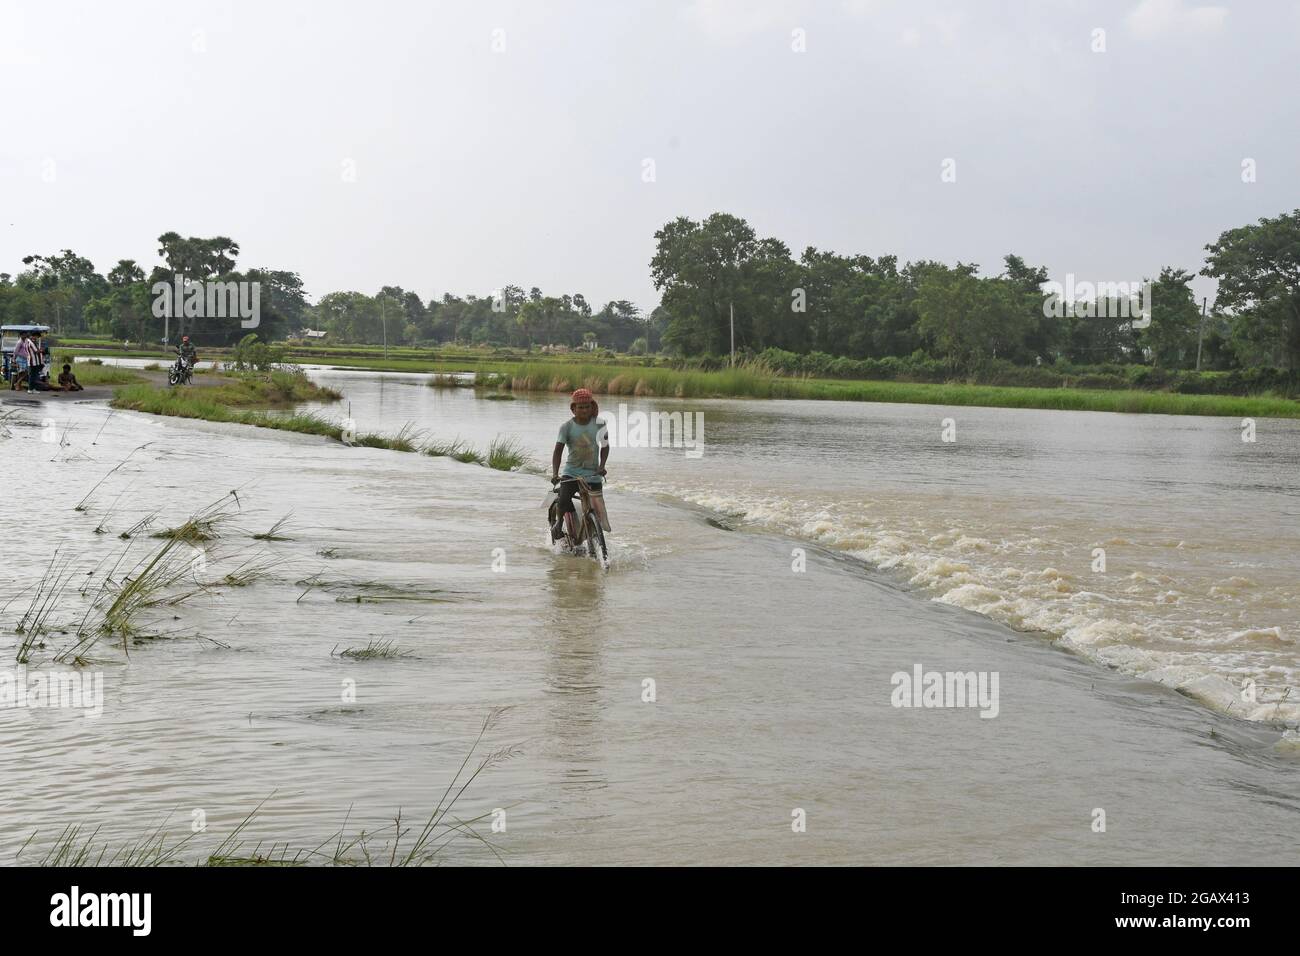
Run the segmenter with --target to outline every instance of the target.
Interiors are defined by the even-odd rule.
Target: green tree
[[[1005,271],[1003,276],[1020,295],[1023,300],[1027,316],[1027,327],[1022,345],[1011,358],[1027,363],[1040,359],[1048,361],[1054,360],[1060,353],[1065,343],[1067,332],[1066,324],[1044,308],[1044,293],[1042,287],[1049,280],[1046,267],[1029,267],[1022,258],[1009,253],[1004,259]]]
[[[1149,352],[1152,363],[1159,367],[1176,368],[1194,366],[1200,315],[1200,311],[1196,306],[1194,294],[1189,285],[1194,275],[1183,270],[1165,266],[1151,287],[1150,324],[1140,331],[1139,341]]]
[[[107,281],[96,272],[92,263],[67,248],[56,255],[28,255],[21,261],[29,268],[18,276],[17,285],[30,293],[29,304],[35,321],[50,325],[56,332],[84,330],[83,310],[88,302],[107,290]]]
[[[122,259],[108,274],[107,279],[110,285],[116,287],[127,286],[137,282],[144,282],[145,274],[135,261],[130,259]]]
[[[749,260],[757,245],[757,239],[751,227],[742,219],[723,213],[715,213],[698,223],[681,216],[654,233],[658,247],[651,261],[651,273],[655,288],[662,292],[662,303],[673,316],[663,338],[665,344],[686,354],[707,353],[724,354],[730,349],[730,309],[741,290],[741,266]]]
[[[1300,208],[1290,213],[1224,232],[1215,243],[1207,244],[1208,258],[1201,274],[1218,280],[1218,306],[1234,313],[1233,340],[1240,354],[1249,361],[1277,365],[1293,370],[1300,367]]]
[[[989,359],[1004,356],[1022,342],[1028,323],[1024,308],[1023,293],[1012,283],[1003,279],[980,279],[973,275],[954,270],[947,273],[934,272],[922,282],[917,301],[919,316],[918,331],[934,343],[935,350],[953,369],[972,372]]]

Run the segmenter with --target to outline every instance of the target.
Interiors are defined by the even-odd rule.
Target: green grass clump
[[[198,544],[212,540],[218,536],[220,527],[232,517],[239,507],[238,495],[232,491],[214,503],[197,512],[181,525],[154,533],[153,538],[166,539],[184,542],[190,544]]]
[[[424,433],[414,427],[412,423],[408,422],[393,436],[383,436],[375,434],[365,434],[357,437],[352,443],[357,446],[379,448],[402,452],[413,453],[420,450],[420,444]]]
[[[462,439],[458,437],[449,441],[435,440],[428,442],[422,447],[421,452],[429,457],[448,457],[458,462],[482,465],[488,464],[485,456]]]
[[[475,384],[473,380],[466,379],[453,373],[434,373],[426,384],[431,387],[440,388],[450,388],[471,387]]]
[[[182,539],[173,537],[167,540],[154,552],[142,560],[119,583],[107,579],[101,589],[101,596],[108,606],[102,608],[99,624],[89,626],[89,612],[78,629],[76,642],[56,655],[55,660],[60,662],[84,660],[86,654],[101,637],[120,636],[125,653],[129,638],[142,635],[138,619],[144,614],[166,605],[175,606],[202,589],[193,588],[177,593],[174,588],[192,576],[192,553],[181,549]],[[101,607],[98,597],[92,609]]]
[[[192,832],[173,842],[168,842],[164,821],[154,829],[114,850],[105,844],[95,845],[98,827],[85,834],[82,825],[68,825],[36,864],[42,867],[157,867],[181,863],[181,852],[199,834]],[[18,851],[19,857],[36,836],[35,831]]]
[[[415,441],[409,435],[385,436],[371,433],[367,433],[356,437],[351,444],[357,447],[368,447],[408,453],[418,452],[419,448]]]
[[[420,452],[431,457],[449,457],[458,460],[464,460],[461,456],[473,450],[464,441],[458,437],[449,441],[441,440],[432,440],[426,443]]]
[[[284,370],[277,370],[269,372],[249,373],[227,373],[224,377],[227,381],[209,390],[217,393],[209,399],[231,407],[286,405],[320,401],[335,401],[342,398],[342,394],[334,389],[314,383],[303,373]]]
[[[493,469],[508,471],[520,469],[530,462],[530,458],[523,443],[515,436],[499,437],[492,439],[486,459],[486,464]]]

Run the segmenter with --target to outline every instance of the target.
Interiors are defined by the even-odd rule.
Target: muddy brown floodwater
[[[8,505],[1,513],[0,668],[12,673],[21,639],[14,631],[53,558],[92,582],[126,552],[125,568],[161,545],[144,532],[118,537],[146,518],[157,531],[237,489],[239,509],[195,550],[191,576],[208,590],[140,618],[147,640],[97,644],[83,672],[102,675],[102,715],[89,718],[75,708],[0,707],[11,782],[0,799],[0,855],[34,863],[68,825],[100,828],[96,840],[116,847],[157,825],[178,839],[203,822],[185,858],[206,854],[260,803],[241,839],[314,847],[339,829],[381,828],[400,806],[406,821],[431,811],[491,712],[502,709],[476,753],[503,752],[456,804],[510,863],[799,863],[1300,864],[1300,660],[1300,422],[1260,420],[1252,443],[1232,419],[841,403],[633,399],[602,403],[614,418],[655,411],[704,414],[704,449],[615,447],[611,459],[612,566],[554,553],[545,544],[542,477],[244,427],[112,412],[101,402],[66,403],[55,411],[7,405],[0,464]],[[347,397],[323,412],[341,418],[350,409],[360,431],[396,432],[408,421],[437,439],[519,436],[543,462],[568,411],[560,395],[489,402],[467,389],[428,389],[422,376],[313,371]],[[996,676],[996,706],[899,706],[899,679],[920,671]],[[49,674],[94,593],[72,584],[61,594],[27,670]],[[441,855],[454,862],[497,864],[481,841],[455,836]],[[387,641],[403,656],[356,660],[340,653]],[[281,541],[254,539],[288,514]],[[252,569],[252,582],[232,587],[225,576]]]

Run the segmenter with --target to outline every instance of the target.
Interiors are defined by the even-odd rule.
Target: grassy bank
[[[265,374],[223,375],[220,384],[202,388],[173,388],[145,383],[128,385],[115,389],[112,407],[158,415],[251,425],[259,427],[313,434],[342,440],[344,429],[320,416],[312,414],[273,415],[266,409],[316,401],[334,401],[342,397],[337,391],[316,385],[304,376],[282,371]]]
[[[1277,417],[1300,418],[1300,402],[1286,398],[1196,395],[1154,391],[986,386],[955,383],[936,384],[889,381],[856,381],[782,377],[760,367],[745,366],[714,372],[593,365],[563,365],[526,362],[506,372],[496,370],[479,373],[480,384],[515,390],[567,391],[581,386],[603,395],[694,398],[732,398],[741,397],[907,403],[956,406],[983,406],[1088,411],[1247,417]]]
[[[72,372],[83,387],[132,384],[145,381],[144,377],[134,370],[105,365],[95,361],[78,361],[71,355],[57,355],[51,373],[52,379],[57,379],[64,363],[72,365]]]
[[[342,425],[316,413],[273,414],[271,410],[305,403],[337,401],[343,397],[338,391],[315,384],[304,375],[285,371],[265,373],[218,373],[218,384],[201,388],[173,388],[145,383],[124,385],[115,390],[112,407],[157,415],[244,425],[325,437],[350,445],[443,457],[484,465],[501,470],[516,470],[529,462],[513,439],[495,439],[487,454],[479,453],[458,439],[452,442],[427,441],[408,425],[392,436],[369,434],[352,435]]]

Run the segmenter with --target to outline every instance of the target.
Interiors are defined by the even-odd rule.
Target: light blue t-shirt
[[[566,445],[567,451],[566,459],[561,475],[589,479],[597,476],[599,467],[599,449],[609,444],[604,420],[598,417],[594,417],[582,426],[573,418],[561,425],[556,442]]]

